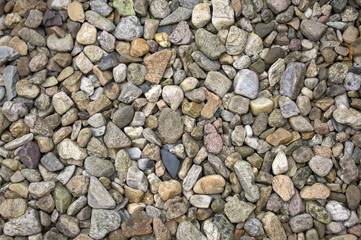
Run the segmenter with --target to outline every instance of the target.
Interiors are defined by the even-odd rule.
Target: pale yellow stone
[[[146,206],[143,202],[139,203],[132,203],[128,204],[127,208],[128,212],[132,215],[133,214],[137,211],[140,210],[144,210]]]
[[[78,32],[76,38],[76,40],[79,44],[86,45],[94,44],[96,41],[96,37],[97,31],[95,27],[86,22],[87,23],[84,23]]]
[[[24,56],[27,55],[28,51],[28,47],[26,43],[23,41],[17,36],[16,36],[12,38],[9,43],[9,47],[13,48],[20,53],[20,55]]]
[[[69,18],[73,21],[84,22],[85,18],[84,10],[83,9],[82,5],[79,1],[75,0],[75,1],[68,5],[68,12]]]
[[[10,190],[16,193],[20,196],[24,198],[28,198],[29,191],[28,188],[29,187],[28,183],[24,182],[20,182],[22,183],[16,183],[12,184],[9,186],[9,190]]]
[[[251,109],[253,114],[256,115],[257,115],[262,112],[264,112],[270,114],[273,109],[273,101],[267,98],[258,98],[256,99],[251,101],[250,104]]]
[[[223,192],[226,182],[222,176],[220,175],[209,175],[204,177],[203,177],[197,181],[193,189],[194,192],[198,194],[218,194]]]
[[[166,201],[169,199],[181,194],[181,190],[182,190],[181,184],[177,181],[172,179],[172,180],[163,182],[159,185],[158,192],[162,200]]]
[[[168,34],[163,32],[164,33],[156,33],[154,37],[158,44],[162,47],[166,48],[171,46],[171,44],[169,40]]]

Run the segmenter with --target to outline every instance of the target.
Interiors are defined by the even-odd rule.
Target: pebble
[[[27,208],[27,204],[25,200],[20,198],[16,198],[14,199],[6,199],[1,203],[0,208],[0,214],[5,218],[15,218],[19,217],[24,214]]]
[[[278,152],[274,160],[273,161],[272,166],[272,170],[274,175],[279,175],[288,171],[289,168],[288,163],[287,157],[285,153],[281,151],[279,152]]]
[[[172,24],[179,23],[179,22],[187,20],[191,17],[192,11],[193,10],[182,7],[178,7],[178,8],[165,18],[159,23],[159,26],[171,25]]]
[[[278,240],[285,239],[286,239],[286,235],[285,231],[282,226],[281,223],[278,218],[275,214],[271,212],[267,212],[263,217],[261,220],[264,226],[264,229],[268,236],[272,239]]]
[[[252,56],[253,56],[260,53],[261,52],[263,48],[263,44],[262,40],[258,35],[254,33],[250,33],[248,36],[244,51],[247,55]]]
[[[234,23],[234,11],[230,5],[230,1],[214,0],[212,0],[212,5],[213,9],[212,16],[212,23],[214,26],[218,31],[222,29],[228,28],[230,26]]]
[[[56,156],[54,153],[50,152],[46,154],[40,159],[41,164],[49,171],[54,172],[62,170],[64,167],[64,166]]]
[[[200,194],[213,194],[222,193],[225,185],[226,183],[223,177],[219,175],[210,175],[199,179],[196,183],[193,189],[194,192]]]
[[[224,211],[229,220],[233,223],[245,222],[245,221],[251,213],[252,213],[256,206],[250,203],[245,202],[240,200],[237,196],[233,196],[225,205],[225,207]]]
[[[129,16],[121,19],[121,20],[115,29],[114,36],[119,40],[131,41],[142,36],[143,32],[143,27],[142,27],[138,18],[134,16]]]
[[[158,84],[161,79],[162,78],[167,65],[169,60],[171,56],[171,51],[166,49],[148,56],[144,59],[144,64],[146,65],[147,69],[147,73],[145,76],[145,80],[149,82],[154,84]]]
[[[90,181],[87,198],[88,198],[88,205],[93,208],[102,209],[112,209],[114,208],[116,204],[113,198],[99,180],[95,177],[90,177]]]
[[[217,60],[222,54],[226,52],[226,49],[221,42],[217,36],[207,31],[202,28],[201,28],[196,31],[195,36],[195,41],[197,46],[202,53],[212,60]]]
[[[256,73],[252,71],[247,69],[243,69],[238,72],[235,77],[234,82],[234,90],[236,94],[239,94],[246,97],[251,99],[255,99],[257,97],[258,93],[259,85],[259,81],[258,77]]]
[[[205,26],[211,19],[211,14],[210,7],[208,4],[204,3],[199,3],[193,8],[191,21],[193,25],[197,28],[201,28]]]
[[[328,202],[325,207],[328,212],[330,213],[331,217],[332,220],[337,221],[343,221],[347,220],[350,216],[350,211],[346,208],[339,202],[333,200],[329,202]]]
[[[38,212],[32,208],[28,208],[23,215],[17,218],[13,218],[9,219],[9,221],[4,224],[3,233],[9,236],[25,236],[34,235],[41,232],[41,224],[40,224]]]
[[[94,209],[92,212],[90,225],[89,236],[95,239],[101,239],[105,237],[108,233],[113,231],[119,228],[121,223],[121,218],[118,212],[114,211],[115,210]]]
[[[255,178],[254,173],[251,166],[248,162],[241,160],[240,160],[235,163],[234,168],[235,173],[238,179],[240,184],[244,190],[246,195],[245,195],[247,200],[251,202],[255,202],[260,198],[258,186],[256,185],[255,184]]]
[[[19,80],[19,75],[18,75],[16,67],[14,66],[8,65],[10,66],[6,66],[3,73],[3,78],[6,91],[6,96],[8,101],[11,101],[17,95],[16,90],[16,84]]]
[[[289,64],[288,64],[286,69],[281,77],[280,82],[280,94],[284,96],[286,96],[293,100],[296,99],[297,96],[302,87],[302,83],[304,79],[306,71],[306,66],[302,63],[297,62],[293,62]]]
[[[331,159],[316,155],[308,162],[309,166],[313,172],[322,177],[326,176],[330,171],[333,166],[332,160]]]
[[[146,235],[152,233],[152,229],[151,225],[152,223],[152,219],[147,216],[143,215],[139,210],[124,222],[121,224],[121,228],[123,233],[125,237],[141,236]]]
[[[183,102],[184,96],[183,90],[178,86],[172,85],[168,85],[170,86],[165,86],[162,90],[162,96],[165,102],[170,106],[172,110],[176,110],[180,105]]]
[[[281,197],[283,201],[287,201],[290,200],[295,193],[294,185],[290,177],[289,177],[285,175],[278,175],[274,177],[272,181],[272,186],[275,192]]]
[[[305,214],[301,214],[291,218],[290,221],[290,226],[293,232],[296,233],[303,232],[312,228],[313,226],[313,220],[311,215],[306,213]]]
[[[207,239],[191,222],[187,221],[183,221],[178,225],[177,232],[177,236],[176,234],[177,239],[181,240],[194,239],[205,240]]]
[[[329,197],[330,193],[330,189],[324,185],[320,183],[316,183],[311,186],[307,186],[303,188],[302,189],[300,193],[302,199],[311,200],[327,199]]]
[[[86,16],[86,20],[91,24],[95,26],[95,27],[108,32],[113,32],[115,28],[114,36],[117,38],[119,38],[116,36],[120,34],[113,22],[108,19],[104,17],[100,14],[95,11],[86,11],[85,16]],[[124,19],[123,24],[125,21],[127,27],[131,27],[132,24],[131,21],[127,20],[126,22]],[[138,32],[138,30],[140,28],[136,28]],[[117,27],[118,27],[120,23],[119,23]]]
[[[220,97],[223,97],[228,91],[232,84],[231,80],[222,74],[218,72],[212,71],[210,71],[207,75],[206,79],[204,83],[207,88],[208,89],[215,93]]]
[[[157,1],[153,1],[150,5],[150,9],[149,9],[151,14],[156,18],[164,18],[168,16],[171,12],[171,10],[168,3],[164,0],[155,0]]]
[[[83,22],[84,22],[85,18],[84,10],[83,9],[82,4],[78,1],[74,1],[70,4],[69,5],[67,11],[70,19],[74,21]]]

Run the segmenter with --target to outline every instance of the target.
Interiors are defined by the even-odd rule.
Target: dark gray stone
[[[161,153],[162,161],[166,169],[172,178],[176,178],[177,175],[180,167],[180,162],[176,155],[164,149],[161,149]]]

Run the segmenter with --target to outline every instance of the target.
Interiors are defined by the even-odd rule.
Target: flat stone
[[[325,176],[329,173],[333,166],[332,160],[331,159],[316,155],[308,162],[309,166],[313,172],[317,174],[319,176],[323,177]]]
[[[20,53],[14,49],[10,47],[6,46],[0,46],[0,66],[8,61],[12,61],[16,59],[20,56]]]
[[[167,151],[168,150],[162,149],[161,150],[162,161],[165,167],[172,178],[175,178],[177,175],[180,167],[180,163],[176,155]]]
[[[162,93],[163,100],[170,106],[172,110],[176,110],[180,105],[183,101],[184,97],[184,94],[182,90],[179,86],[173,85],[168,85],[163,88]]]
[[[87,10],[85,14],[86,18],[87,21],[95,27],[108,32],[113,32],[116,28],[113,22],[103,16],[95,11],[91,11]],[[130,27],[131,28],[127,30],[134,29],[138,32],[136,33],[125,33],[120,30],[116,31],[113,35],[117,38],[119,38],[117,36],[125,38],[130,36],[129,34],[141,35],[142,29],[141,27],[136,24],[135,24],[128,20],[123,20],[125,18],[122,18],[122,22],[125,25],[120,25],[122,26]]]
[[[82,4],[78,1],[74,1],[70,4],[69,5],[67,11],[70,19],[73,21],[84,22],[85,18],[85,16]]]
[[[248,162],[241,160],[239,162],[238,160],[234,166],[234,170],[239,181],[246,195],[246,199],[251,202],[255,202],[259,199],[260,195],[259,194],[259,190],[255,183],[255,178],[254,173],[251,166]]]
[[[3,228],[4,234],[5,234],[9,236],[28,236],[37,234],[41,232],[41,225],[39,219],[39,215],[37,211],[31,208],[28,208],[25,213],[21,216],[17,218],[13,218],[4,224],[4,230]]]
[[[178,23],[182,21],[188,20],[191,16],[192,14],[192,10],[190,9],[185,8],[181,7],[178,7],[178,8],[165,18],[158,24],[161,26],[169,25],[173,24]]]
[[[21,198],[17,198],[13,199],[7,199],[3,200],[0,206],[0,213],[2,217],[7,218],[15,218],[19,217],[24,214],[27,208],[27,204],[25,200]]]
[[[217,30],[219,31],[222,29],[228,28],[230,26],[234,23],[234,11],[230,4],[229,0],[224,1],[222,0],[212,0],[213,13],[212,16],[212,23]]]
[[[198,3],[193,9],[191,21],[193,25],[197,28],[201,28],[205,26],[211,19],[211,14],[210,7],[208,4],[202,3]]]
[[[113,210],[95,209],[93,209],[92,212],[90,225],[89,236],[95,239],[100,239],[104,238],[107,234],[119,228],[121,223],[121,218],[118,212]]]
[[[151,14],[156,18],[164,18],[168,16],[171,12],[171,10],[167,1],[163,0],[155,0],[150,4],[150,8],[149,9]]]
[[[261,38],[256,34],[254,33],[250,33],[248,36],[246,44],[244,51],[248,56],[252,56],[256,55],[262,51],[263,47],[263,42]]]
[[[80,160],[84,160],[87,156],[86,150],[82,148],[80,148],[78,144],[70,139],[68,138],[66,138],[57,145],[58,153],[59,151],[59,156],[64,159],[72,159],[80,161]]]
[[[261,220],[264,226],[264,228],[268,236],[271,240],[282,240],[287,238],[286,235],[285,231],[282,226],[281,223],[278,218],[275,214],[271,212],[267,212],[263,217]]]
[[[291,3],[291,1],[289,0],[267,0],[266,2],[268,7],[272,10],[273,13],[277,14],[286,10]]]
[[[289,120],[290,124],[293,129],[294,130],[300,132],[310,132],[314,130],[314,128],[307,120],[307,119],[301,116],[296,116],[298,117],[291,117]]]
[[[283,74],[280,81],[280,94],[284,96],[286,96],[293,100],[295,100],[300,90],[301,90],[305,75],[306,71],[306,66],[302,63],[297,62],[293,62],[288,64],[286,69]]]
[[[144,60],[144,64],[146,65],[147,69],[147,73],[145,77],[145,81],[146,80],[153,84],[158,84],[162,78],[165,70],[167,66],[168,62],[171,57],[171,51],[166,49],[161,51],[160,51],[148,56]]]
[[[133,237],[146,235],[152,233],[152,228],[151,226],[152,222],[152,218],[151,218],[147,216],[143,215],[141,211],[138,211],[134,214],[124,222],[121,224],[121,228],[125,237]]]
[[[131,41],[142,36],[143,32],[143,28],[140,23],[139,19],[135,16],[129,16],[121,19],[121,20],[117,26],[114,33],[114,36],[119,40]]]
[[[113,10],[113,8],[108,5],[107,2],[106,2],[102,0],[91,0],[90,2],[90,6],[92,10],[100,14],[105,17],[107,17]]]
[[[143,172],[138,169],[137,167],[133,166],[131,166],[128,170],[127,174],[126,183],[129,187],[140,190],[146,192],[148,188],[148,182],[146,177]]]
[[[53,196],[56,208],[57,211],[62,214],[66,212],[71,203],[72,197],[72,196],[66,187],[62,186],[63,185],[57,185],[52,193],[52,197]]]
[[[225,204],[225,208],[224,211],[229,220],[233,223],[245,222],[246,220],[256,207],[256,206],[250,203],[239,200],[238,196],[234,196]]]
[[[326,209],[330,214],[331,215],[331,219],[335,221],[346,221],[350,216],[350,210],[345,207],[339,202],[332,200],[328,202],[325,207]]]
[[[46,44],[49,49],[60,52],[71,52],[74,46],[74,42],[72,36],[69,34],[62,38],[59,38],[55,35],[57,34],[51,34],[47,39],[47,40]]]
[[[117,10],[120,16],[123,17],[130,16],[134,16],[135,14],[134,8],[134,4],[132,0],[115,0],[113,3],[113,5]]]
[[[90,156],[85,159],[84,164],[85,169],[87,172],[88,173],[96,177],[111,177],[115,172],[114,166],[113,166],[112,162],[108,160],[104,160],[94,156]]]
[[[115,159],[115,169],[117,170],[119,179],[122,183],[125,182],[127,173],[129,168],[131,165],[131,160],[128,153],[124,150],[121,150],[117,152]]]
[[[99,180],[95,177],[90,177],[90,181],[88,193],[87,197],[88,199],[88,205],[93,208],[100,209],[112,209],[114,208],[116,204],[113,198]]]
[[[212,197],[207,195],[193,195],[190,199],[190,203],[194,206],[198,208],[209,208],[210,205],[212,200]]]
[[[27,167],[32,169],[37,168],[39,163],[40,157],[40,151],[38,146],[35,142],[31,141],[29,141],[23,145],[19,152],[19,156],[22,163],[26,165]]]
[[[273,161],[272,166],[272,170],[274,175],[279,175],[288,171],[289,168],[288,163],[287,157],[285,153],[281,151],[279,152],[278,152],[274,160]]]
[[[234,82],[234,90],[236,94],[239,94],[246,97],[251,99],[255,99],[258,95],[259,81],[258,77],[256,73],[252,71],[247,69],[243,69],[238,72],[235,77]]]
[[[167,200],[172,198],[181,194],[181,187],[180,183],[176,180],[172,180],[174,179],[168,181],[164,181],[159,184],[158,191],[159,194],[162,199],[162,200],[167,201]]]
[[[329,188],[324,185],[320,183],[316,183],[311,186],[307,186],[303,188],[302,189],[300,193],[302,199],[309,200],[318,200],[327,199],[329,196],[331,192]]]
[[[8,65],[10,66],[6,66],[3,73],[3,78],[6,91],[6,96],[8,101],[12,100],[17,95],[16,88],[16,84],[19,80],[19,75],[16,67],[14,66]],[[8,53],[9,55],[11,54],[9,53]],[[1,54],[1,50],[0,52]]]
[[[222,193],[224,189],[224,187],[226,183],[223,177],[219,175],[208,175],[198,180],[195,185],[193,189],[194,192],[200,194],[213,194]]]
[[[301,214],[291,218],[290,221],[290,226],[293,232],[296,233],[302,232],[311,229],[313,226],[313,220],[311,215],[306,213],[305,214]]]
[[[191,55],[193,60],[203,69],[210,72],[211,71],[215,71],[219,70],[221,66],[219,62],[211,60],[202,53],[203,52],[198,51],[194,51]]]
[[[205,55],[212,60],[217,60],[222,54],[226,52],[226,49],[217,36],[213,34],[202,28],[201,28],[196,31],[195,37],[195,41],[197,46],[204,55]]]
[[[326,32],[327,31],[327,27],[325,24],[318,22],[306,19],[304,20],[302,20],[300,27],[302,34],[307,38],[312,41],[319,41]]]
[[[46,154],[40,159],[41,163],[48,171],[55,172],[63,169],[64,167],[64,166],[56,156],[54,153],[50,152]]]
[[[361,192],[359,188],[355,185],[351,185],[347,188],[346,192],[346,196],[347,204],[349,209],[353,210],[357,208],[360,202],[361,198]]]
[[[290,200],[295,193],[294,185],[290,177],[289,177],[285,175],[278,175],[273,178],[272,183],[273,190],[281,197],[283,201],[287,201]]]
[[[326,224],[330,223],[332,219],[330,213],[320,204],[315,201],[310,201],[306,203],[306,208],[310,215],[318,221],[319,221]]]
[[[104,141],[107,147],[110,148],[123,148],[130,147],[131,143],[131,140],[126,136],[124,132],[120,129],[112,122],[108,122],[105,134],[104,135]]]
[[[265,234],[264,231],[261,221],[256,218],[251,218],[245,222],[244,228],[247,233],[254,237],[261,236]]]
[[[159,122],[158,127],[159,137],[166,143],[175,143],[179,140],[183,133],[183,124],[181,119],[178,113],[171,109],[167,108],[162,111],[159,117],[158,122]]]
[[[182,221],[178,226],[176,235],[177,239],[182,240],[196,239],[201,240],[207,240],[207,239],[191,222],[187,221]]]
[[[46,42],[44,37],[39,33],[36,31],[35,30],[24,27],[19,30],[18,35],[21,38],[26,42],[28,42],[33,45],[43,47],[41,46],[46,46]],[[48,40],[47,40],[48,42],[50,41]],[[49,45],[48,46],[49,48]]]
[[[78,225],[78,221],[76,218],[66,215],[60,215],[56,224],[57,229],[66,236],[72,238],[74,238],[79,235],[80,231],[80,229]]]
[[[208,72],[206,79],[204,83],[207,88],[208,89],[215,93],[220,97],[223,97],[228,91],[232,84],[231,80],[219,72],[211,71],[212,72]]]

